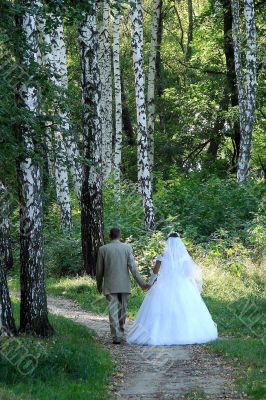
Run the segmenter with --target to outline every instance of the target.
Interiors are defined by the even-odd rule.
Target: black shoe
[[[117,339],[114,339],[113,342],[113,344],[121,344],[121,340]]]

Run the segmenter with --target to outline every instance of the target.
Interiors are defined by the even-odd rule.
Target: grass
[[[110,355],[97,343],[94,333],[86,328],[64,318],[51,315],[50,319],[57,333],[51,338],[46,340],[25,336],[2,340],[2,357],[0,357],[0,400],[58,400],[83,400],[88,399],[101,400],[109,397],[107,388],[109,377],[113,370],[113,365]],[[13,366],[3,355],[3,349],[11,350]],[[21,362],[26,354],[34,355],[32,363]],[[19,304],[14,300],[16,320],[18,316]],[[32,372],[28,374],[21,374],[21,372]],[[16,355],[14,348],[17,348]]]
[[[224,340],[220,340],[215,342],[210,345],[213,350],[221,354],[228,359],[233,361],[239,368],[239,372],[236,381],[241,391],[246,393],[250,396],[252,396],[257,399],[265,399],[266,395],[265,378],[266,378],[265,369],[265,358],[266,354],[265,347],[260,339],[246,338],[234,338],[236,339]]]

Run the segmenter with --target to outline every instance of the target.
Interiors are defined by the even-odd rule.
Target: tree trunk
[[[46,294],[44,280],[43,255],[43,234],[42,232],[43,220],[41,180],[41,175],[39,165],[31,156],[35,149],[33,138],[36,133],[30,125],[26,123],[21,129],[21,141],[25,148],[25,158],[18,161],[18,176],[20,207],[20,246],[21,272],[20,276],[21,288],[20,331],[44,337],[49,336],[53,331],[48,320],[48,316]],[[40,56],[37,38],[36,16],[30,14],[26,11],[21,22],[22,29],[25,39],[27,49],[23,50],[22,59],[22,68],[27,69],[30,77],[32,64],[38,65]],[[33,119],[38,114],[38,94],[33,78],[22,84],[19,91],[22,107],[31,112]],[[27,1],[23,1],[23,5],[30,6],[31,2]]]
[[[241,132],[240,151],[238,160],[237,173],[237,178],[238,182],[242,182],[247,178],[251,150],[252,136],[255,110],[256,88],[256,38],[255,15],[253,0],[245,0],[244,3],[245,28],[246,32],[246,72],[244,77],[244,75],[241,57],[241,40],[240,25],[239,4],[239,0],[232,0],[233,26],[234,51],[235,59],[235,68],[237,81],[239,105],[240,131]]]
[[[70,230],[72,226],[71,206],[70,193],[68,179],[66,148],[61,130],[54,130],[54,143],[55,165],[54,163],[55,171],[55,177],[56,187],[57,201],[60,208],[62,229]],[[61,127],[55,127],[60,128]]]
[[[103,243],[103,222],[102,199],[102,177],[101,166],[102,146],[100,110],[100,88],[101,90],[97,52],[96,4],[90,4],[90,11],[84,16],[84,20],[79,30],[80,53],[82,76],[83,125],[84,149],[84,156],[86,160],[84,165],[83,180],[81,196],[81,216],[82,246],[84,261],[84,269],[90,276],[95,276],[96,270],[96,262],[98,249]]]
[[[223,0],[223,13],[224,35],[224,49],[226,61],[226,67],[227,69],[226,74],[228,90],[229,99],[231,103],[232,107],[238,107],[238,93],[237,88],[235,68],[234,49],[232,34],[232,26],[233,20],[231,4],[231,0]],[[235,121],[233,125],[233,132],[232,139],[234,147],[234,154],[232,162],[233,167],[237,166],[237,161],[239,156],[240,144],[240,126],[239,121]]]
[[[122,141],[122,104],[121,81],[120,54],[120,35],[119,31],[120,25],[120,12],[118,9],[114,9],[114,16],[113,39],[113,63],[114,77],[115,99],[115,135],[114,158],[114,164],[115,180],[118,188],[121,177],[121,163]]]
[[[80,161],[80,156],[78,147],[70,126],[70,119],[65,104],[62,104],[59,110],[60,112],[59,116],[61,120],[61,127],[66,147],[67,157],[75,190],[78,199],[80,200],[82,176],[82,169]],[[63,101],[65,103],[66,101],[66,92],[68,88],[68,77],[67,64],[66,51],[62,21],[60,16],[55,17],[53,16],[52,20],[58,27],[51,32],[52,45],[52,49],[54,57],[54,68],[55,76],[57,76],[57,82],[54,83],[61,89]]]
[[[101,19],[99,35],[99,52],[98,61],[100,74],[101,88],[101,110],[102,132],[102,162],[103,178],[106,179],[110,176],[112,169],[112,144],[113,134],[112,111],[112,73],[111,50],[109,30],[110,16],[110,11],[109,0],[100,0],[101,14]]]
[[[135,77],[136,104],[137,114],[138,136],[138,155],[137,159],[138,165],[138,180],[143,198],[145,226],[150,229],[154,229],[155,225],[154,209],[152,197],[152,189],[151,174],[149,157],[149,150],[146,113],[145,94],[144,88],[145,84],[144,79],[143,43],[143,23],[141,1],[139,0],[135,0],[131,2],[130,17],[131,21],[132,41],[133,61]]]
[[[45,21],[42,20],[40,32],[48,49],[44,57],[45,63],[50,72],[51,80],[55,87],[55,91],[54,108],[58,114],[57,129],[59,133],[59,140],[65,143],[60,146],[65,147],[60,162],[56,162],[60,165],[60,170],[66,170],[66,158],[69,164],[75,191],[79,200],[80,198],[82,175],[82,169],[80,161],[80,156],[78,147],[70,126],[70,120],[66,104],[66,92],[68,88],[68,76],[66,50],[64,38],[64,33],[62,19],[58,14],[50,14],[49,19],[51,27],[45,27]]]
[[[153,16],[151,36],[150,54],[149,61],[148,77],[147,100],[147,123],[148,141],[148,145],[149,159],[151,171],[153,170],[154,162],[154,133],[155,111],[155,91],[156,69],[156,60],[158,48],[158,40],[159,28],[160,14],[162,10],[162,0],[154,0],[153,7]]]
[[[10,336],[16,334],[16,329],[12,311],[12,309],[6,277],[3,265],[0,258],[0,338],[2,335],[6,335]]]
[[[52,134],[51,126],[51,122],[47,121],[45,123],[45,138],[46,152],[48,171],[49,175],[52,180],[56,179],[55,178],[55,173],[54,166],[55,168],[54,155],[54,150]]]
[[[191,58],[192,50],[191,45],[193,38],[193,5],[192,0],[187,0],[188,10],[188,24],[187,39],[187,43],[185,55],[185,61],[189,61]]]
[[[0,184],[0,260],[2,260],[4,270],[6,271],[12,268],[13,264],[13,259],[11,241],[10,235],[9,212],[9,206],[8,193],[6,188],[1,181]]]
[[[61,221],[63,229],[71,229],[72,224],[71,219],[71,206],[69,184],[68,180],[67,159],[67,152],[64,140],[64,131],[69,129],[68,115],[64,109],[65,91],[67,84],[67,74],[64,53],[65,49],[61,39],[62,35],[60,29],[60,25],[61,21],[56,16],[52,16],[49,21],[52,25],[51,32],[47,31],[47,23],[43,18],[38,20],[40,35],[45,44],[47,49],[43,55],[43,63],[49,72],[50,79],[55,89],[55,97],[52,101],[53,111],[56,115],[52,124],[48,121],[46,129],[46,142],[48,153],[48,160],[49,170],[54,173],[56,189],[57,199],[60,209],[61,217]],[[51,163],[53,159],[54,164],[52,169]]]

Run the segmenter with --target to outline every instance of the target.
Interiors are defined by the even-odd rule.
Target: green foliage
[[[244,185],[238,185],[235,181],[228,179],[222,179],[215,176],[207,177],[202,173],[198,173],[190,174],[189,178],[185,175],[176,176],[173,172],[172,179],[167,181],[157,180],[156,187],[155,202],[160,213],[164,216],[165,220],[174,219],[172,226],[183,233],[184,236],[198,243],[210,242],[215,243],[223,241],[223,245],[231,246],[233,241],[242,241],[243,244],[252,245],[252,239],[249,225],[255,224],[259,213],[260,227],[264,218],[264,212],[261,205],[265,203],[266,193],[265,185],[262,181],[256,180],[250,180]],[[255,237],[260,246],[265,249],[265,243],[262,229],[261,237]],[[162,228],[165,222],[166,221],[162,221]]]
[[[113,178],[106,183],[104,190],[104,211],[105,233],[106,240],[108,237],[108,233],[111,227],[116,226],[121,227],[123,239],[130,239],[130,237],[138,237],[143,235],[146,233],[143,222],[143,215],[142,198],[137,192],[137,185],[133,183],[126,181],[121,182],[120,195],[118,192],[114,184]]]
[[[71,237],[64,236],[66,237],[61,237],[55,242],[49,246],[46,257],[47,262],[46,263],[47,270],[49,274],[62,276],[71,275],[76,275],[82,272],[82,267],[81,244],[80,239],[76,239]]]
[[[72,203],[73,207],[72,211],[73,221],[73,225],[71,231],[62,231],[60,220],[60,210],[54,199],[51,186],[47,188],[46,194],[48,198],[46,203],[44,231],[45,243],[45,264],[46,272],[50,275],[64,276],[69,275],[76,275],[82,273],[82,259],[80,225],[80,214],[79,205],[74,194],[72,196]]]
[[[162,232],[156,231],[148,235],[144,236],[133,242],[134,249],[138,263],[139,268],[141,272],[148,276],[150,275],[150,271],[153,266],[156,257],[160,254],[162,254],[165,248],[165,238]]]

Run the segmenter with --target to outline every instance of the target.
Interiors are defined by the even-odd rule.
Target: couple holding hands
[[[106,296],[108,304],[110,327],[114,344],[119,344],[126,340],[129,344],[150,345],[182,345],[198,343],[205,343],[217,339],[218,335],[217,328],[200,294],[202,285],[201,270],[194,262],[177,232],[170,233],[167,238],[165,250],[162,254],[157,256],[149,281],[145,282],[137,268],[131,246],[121,242],[120,228],[111,228],[110,233],[110,243],[100,247],[97,260],[96,277],[98,291]],[[128,299],[131,291],[130,271],[136,281],[143,289],[148,291],[143,301],[129,334],[125,338],[125,324]]]

